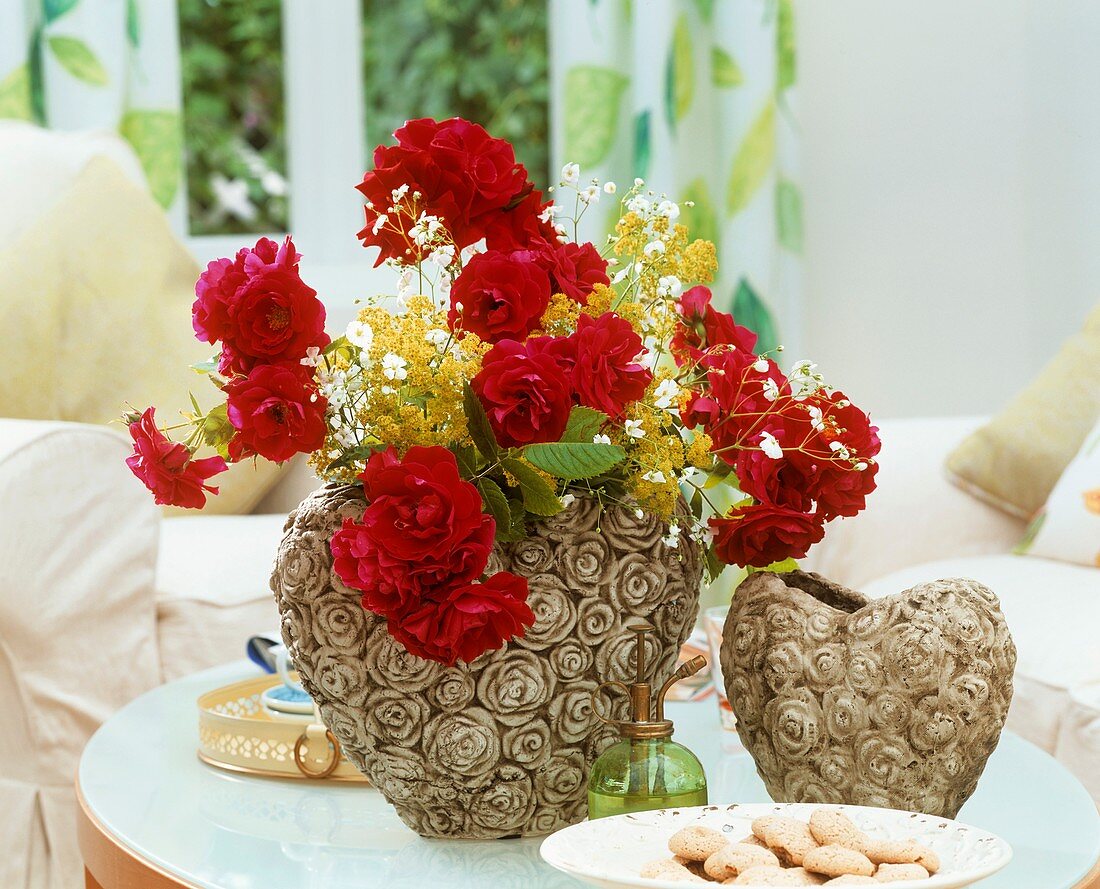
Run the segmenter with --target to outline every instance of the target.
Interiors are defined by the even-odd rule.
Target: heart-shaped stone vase
[[[494,548],[487,571],[508,570],[527,578],[535,621],[524,637],[472,661],[449,667],[411,655],[388,634],[384,620],[360,607],[360,596],[333,576],[329,540],[346,518],[361,518],[365,504],[362,489],[329,484],[306,499],[289,518],[272,577],[284,638],[303,683],[347,758],[373,782],[409,827],[428,837],[490,838],[546,834],[587,817],[587,775],[593,760],[618,738],[616,731],[599,722],[592,708],[592,695],[600,681],[633,679],[636,640],[627,627],[646,619],[657,629],[647,636],[647,680],[658,686],[672,674],[680,647],[696,619],[702,562],[698,546],[684,538],[676,548],[664,545],[669,526],[651,514],[620,507],[602,507],[594,498],[580,497],[558,515],[534,525],[526,539]],[[619,694],[603,700],[613,718],[627,718],[625,698]]]
[[[1003,728],[1011,699],[1016,650],[995,594],[974,580],[952,578],[921,584],[895,595],[873,600],[810,573],[754,573],[737,588],[724,630],[721,659],[728,697],[736,715],[739,734],[774,801],[823,802],[888,807],[953,818],[972,793]]]

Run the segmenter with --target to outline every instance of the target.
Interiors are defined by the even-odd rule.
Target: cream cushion
[[[248,635],[265,632],[278,633],[279,615],[268,582],[287,516],[283,514],[238,516],[214,516],[198,515],[166,518],[160,525],[160,550],[156,568],[157,625],[162,677],[167,682],[213,665],[243,658]]]
[[[953,480],[965,490],[1012,515],[1028,520],[1043,504],[1100,415],[1100,391],[1095,370],[1100,363],[1100,304],[1091,313],[1082,330],[1068,340],[1029,386],[1015,396],[1003,411],[964,440],[948,457],[946,466]]]
[[[171,231],[165,216],[150,195],[108,157],[94,154],[74,175],[59,160],[55,177],[66,186],[42,183],[36,190],[49,209],[31,215],[0,248],[0,326],[10,334],[5,341],[5,372],[0,377],[0,417],[106,423],[120,416],[127,401],[139,409],[156,404],[161,425],[171,424],[190,403],[188,392],[193,389],[203,407],[214,405],[220,394],[187,367],[210,358],[213,348],[194,339],[189,312],[199,268]],[[212,513],[247,513],[279,479],[285,470],[265,461],[245,461],[214,479],[222,492],[207,503]],[[0,182],[23,169],[32,183],[43,177],[25,139],[8,140],[0,129]],[[0,227],[16,228],[7,210],[0,214]],[[48,344],[49,360],[41,360],[43,344]]]
[[[945,577],[966,577],[978,580],[997,593],[1018,651],[1013,700],[1007,727],[1040,746],[1077,771],[1079,778],[1092,780],[1094,794],[1100,799],[1100,785],[1096,766],[1100,761],[1100,711],[1082,709],[1081,699],[1097,700],[1095,691],[1086,691],[1091,684],[1100,683],[1100,646],[1097,642],[1097,629],[1100,625],[1100,570],[1041,558],[1007,554],[950,559],[907,567],[862,586],[866,595],[875,598],[902,591],[918,583]]]

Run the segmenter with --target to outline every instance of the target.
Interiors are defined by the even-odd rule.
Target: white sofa
[[[131,698],[163,681],[242,656],[246,637],[278,626],[267,577],[287,513],[317,482],[300,462],[252,515],[164,517],[122,461],[130,449],[125,435],[105,428],[62,423],[0,420],[0,711],[7,715],[0,733],[0,810],[5,811],[10,854],[0,858],[0,887],[77,886],[80,865],[74,837],[72,779],[83,744],[101,721]],[[982,580],[999,594],[1020,651],[1009,727],[1064,760],[1100,801],[1100,709],[1089,703],[1100,689],[1100,649],[1093,638],[1100,613],[1100,570],[1008,554],[1024,526],[952,487],[942,476],[943,459],[949,449],[979,422],[975,419],[893,421],[882,424],[883,449],[878,489],[862,515],[836,524],[806,566],[875,596],[895,592],[921,580],[963,574]]]

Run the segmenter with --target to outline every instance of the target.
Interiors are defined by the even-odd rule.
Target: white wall
[[[836,384],[877,417],[995,411],[1036,372],[1100,297],[1100,2],[1080,0],[797,0],[805,231],[805,351]]]

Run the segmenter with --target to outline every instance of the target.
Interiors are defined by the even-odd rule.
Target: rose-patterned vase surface
[[[1011,699],[1016,650],[995,595],[977,581],[955,578],[926,583],[875,601],[812,574],[797,571],[785,574],[755,573],[743,582],[734,595],[724,631],[721,659],[728,697],[736,715],[738,732],[774,801],[825,802],[897,808],[953,818],[972,793],[990,755],[998,743]]]
[[[344,586],[333,572],[328,540],[347,517],[360,518],[365,505],[362,489],[329,484],[306,499],[289,518],[272,577],[284,638],[301,679],[349,760],[368,776],[409,826],[424,836],[482,838],[546,834],[587,817],[586,780],[592,761],[618,738],[615,730],[599,722],[592,708],[592,695],[600,681],[634,679],[634,635],[626,627],[645,619],[657,627],[647,640],[647,678],[657,686],[672,674],[680,647],[696,620],[702,564],[699,548],[684,536],[676,549],[663,544],[668,525],[648,512],[600,505],[594,498],[579,497],[561,513],[534,526],[526,540],[495,546],[487,572],[506,570],[527,577],[535,622],[523,637],[472,661],[449,667],[411,655],[388,634],[384,620],[360,607],[360,594]],[[602,699],[614,718],[627,718],[625,698]]]

